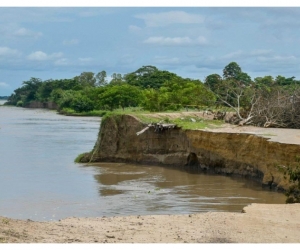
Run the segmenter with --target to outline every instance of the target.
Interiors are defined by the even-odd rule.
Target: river
[[[99,131],[100,118],[94,117],[76,117],[62,116],[53,111],[38,109],[27,109],[12,107],[0,106],[0,215],[12,218],[45,221],[56,220],[68,217],[85,217],[131,215],[194,213],[212,211],[229,211],[240,212],[245,205],[252,203],[284,203],[285,195],[264,190],[257,184],[241,178],[237,179],[221,176],[190,173],[176,169],[153,166],[144,166],[131,164],[111,163],[99,163],[90,165],[73,163],[78,154],[89,151],[93,148]]]

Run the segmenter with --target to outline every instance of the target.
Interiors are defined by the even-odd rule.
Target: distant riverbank
[[[0,99],[0,106],[3,105],[4,105],[4,103],[8,100]]]

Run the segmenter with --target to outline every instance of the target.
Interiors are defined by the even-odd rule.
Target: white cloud
[[[69,60],[66,58],[61,58],[57,60],[54,62],[54,65],[61,66],[66,66],[71,64]]]
[[[249,61],[255,62],[255,65],[251,68],[255,68],[256,71],[260,71],[263,70],[267,72],[271,71],[275,68],[285,69],[288,67],[299,65],[299,58],[293,55],[277,55],[274,51],[266,49],[258,49],[250,51],[245,51],[239,50],[225,55],[220,57],[218,61],[224,63],[228,63],[231,61],[235,61],[238,63],[242,62],[247,65]]]
[[[129,31],[133,32],[137,32],[141,30],[141,28],[137,26],[133,25],[130,25],[129,27]]]
[[[150,27],[167,26],[171,24],[199,24],[204,22],[204,17],[200,15],[190,14],[183,11],[169,11],[171,12],[152,13],[136,15],[137,16],[134,17],[145,20],[146,26]]]
[[[279,62],[292,63],[297,61],[297,58],[294,56],[278,56],[274,55],[276,56],[264,57],[263,56],[256,58],[259,60],[257,61],[264,62]]]
[[[198,38],[194,39],[192,39],[188,37],[172,37],[174,38],[168,37],[151,37],[145,40],[144,43],[151,44],[161,45],[170,46],[176,46],[195,45],[203,45],[207,43],[207,41],[205,37],[199,36]]]
[[[79,44],[79,40],[77,39],[72,39],[68,40],[64,40],[63,42],[63,45],[75,45]]]
[[[37,51],[32,53],[26,57],[30,60],[35,61],[44,61],[51,60],[62,57],[63,55],[64,54],[60,52],[56,53],[53,53],[49,55],[42,51]]]
[[[30,37],[37,38],[43,35],[42,34],[41,32],[35,32],[25,28],[20,28],[16,30],[13,34],[13,35],[23,37]]]
[[[28,56],[29,61],[30,60],[35,60],[39,61],[46,60],[48,59],[48,55],[45,53],[41,51],[37,51],[32,53]]]
[[[0,88],[7,88],[10,86],[8,84],[4,82],[0,82]]]
[[[232,52],[225,55],[220,58],[222,59],[226,59],[228,60],[240,58],[243,54],[244,56],[244,54],[241,50],[237,50],[239,51]]]
[[[89,57],[85,58],[80,58],[78,59],[80,63],[81,62],[91,62],[93,59]]]
[[[0,47],[0,57],[15,56],[17,56],[21,54],[18,50],[9,48],[10,47]]]
[[[257,49],[250,52],[250,54],[254,56],[269,55],[271,54],[272,50],[265,50],[261,49]]]

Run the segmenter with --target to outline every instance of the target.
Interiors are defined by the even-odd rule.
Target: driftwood
[[[170,124],[156,123],[150,123],[152,124],[148,124],[148,126],[140,131],[136,133],[137,135],[138,136],[148,130],[148,129],[152,127],[154,128],[154,132],[163,132],[165,130],[173,129],[178,125],[174,124]]]
[[[149,124],[147,127],[140,131],[136,133],[137,135],[137,136],[143,133],[149,129],[150,128]]]

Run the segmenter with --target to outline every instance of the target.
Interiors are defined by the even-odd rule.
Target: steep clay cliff
[[[140,120],[133,116],[126,115],[111,116],[103,120],[100,128],[98,139],[92,152],[83,157],[83,161],[97,162],[101,161],[124,162],[131,162],[147,164],[159,164],[190,168],[222,174],[231,175],[240,175],[254,179],[273,189],[286,189],[289,183],[283,178],[283,174],[278,169],[277,165],[282,165],[286,166],[295,162],[297,155],[300,155],[300,145],[272,142],[267,139],[256,135],[243,133],[212,132],[201,130],[184,130],[177,128],[156,132],[153,127],[138,136],[137,132],[142,130],[148,124],[143,124]]]

